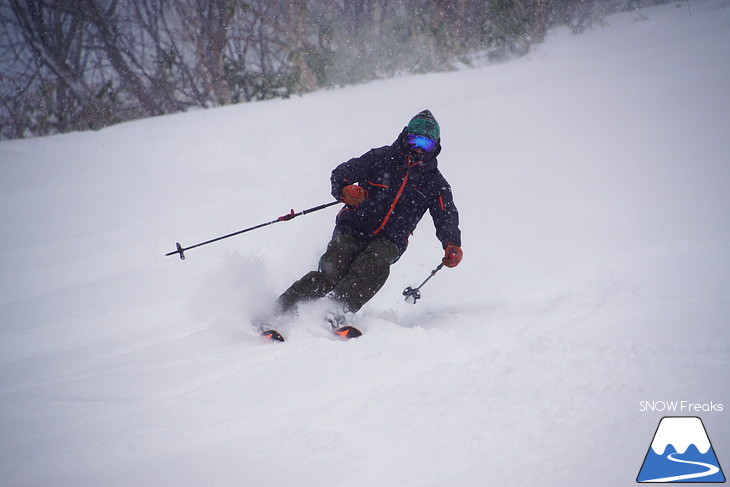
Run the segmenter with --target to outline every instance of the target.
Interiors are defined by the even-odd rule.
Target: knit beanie
[[[411,133],[424,136],[436,140],[440,140],[440,128],[432,113],[428,110],[423,110],[411,119],[406,128],[407,133]]]

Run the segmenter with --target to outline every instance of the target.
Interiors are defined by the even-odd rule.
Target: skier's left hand
[[[452,268],[457,266],[461,262],[463,255],[463,251],[458,245],[448,244],[445,248],[445,254],[441,262],[447,267]]]
[[[366,197],[366,193],[365,189],[358,185],[348,185],[343,188],[341,192],[341,200],[346,204],[352,206],[357,206],[363,202]]]

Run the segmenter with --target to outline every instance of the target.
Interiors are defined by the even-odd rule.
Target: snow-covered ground
[[[721,465],[730,465],[730,90],[730,3],[723,0],[692,0],[690,13],[684,1],[609,17],[608,24],[577,37],[558,30],[525,58],[492,67],[382,81],[294,98],[241,105],[126,123],[99,131],[0,143],[0,483],[4,486],[478,486],[489,485],[612,486],[633,484],[661,416],[700,415]],[[186,246],[329,201],[329,173],[339,162],[392,141],[411,116],[428,107],[441,123],[444,149],[439,159],[461,212],[464,258],[459,268],[442,270],[424,287],[417,305],[403,303],[402,288],[419,284],[439,262],[442,253],[427,215],[385,287],[361,312],[362,339],[337,341],[315,323],[320,305],[305,306],[283,344],[263,343],[246,322],[315,263],[329,240],[335,207],[187,252],[187,260],[164,256],[179,241]],[[723,411],[646,411],[644,400],[723,405]]]

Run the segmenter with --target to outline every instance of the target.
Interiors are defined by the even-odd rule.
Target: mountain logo
[[[699,417],[663,417],[660,421],[637,478],[637,483],[662,483],[679,482],[722,483],[726,480],[706,431],[704,425]]]

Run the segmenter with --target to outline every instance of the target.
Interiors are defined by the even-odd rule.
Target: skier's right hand
[[[366,190],[360,186],[356,185],[348,185],[343,188],[341,192],[341,200],[346,204],[352,206],[357,206],[363,202],[366,196]]]
[[[463,257],[463,253],[462,249],[458,246],[453,244],[447,244],[444,250],[445,254],[441,262],[446,266],[450,268],[456,267],[461,261]]]

